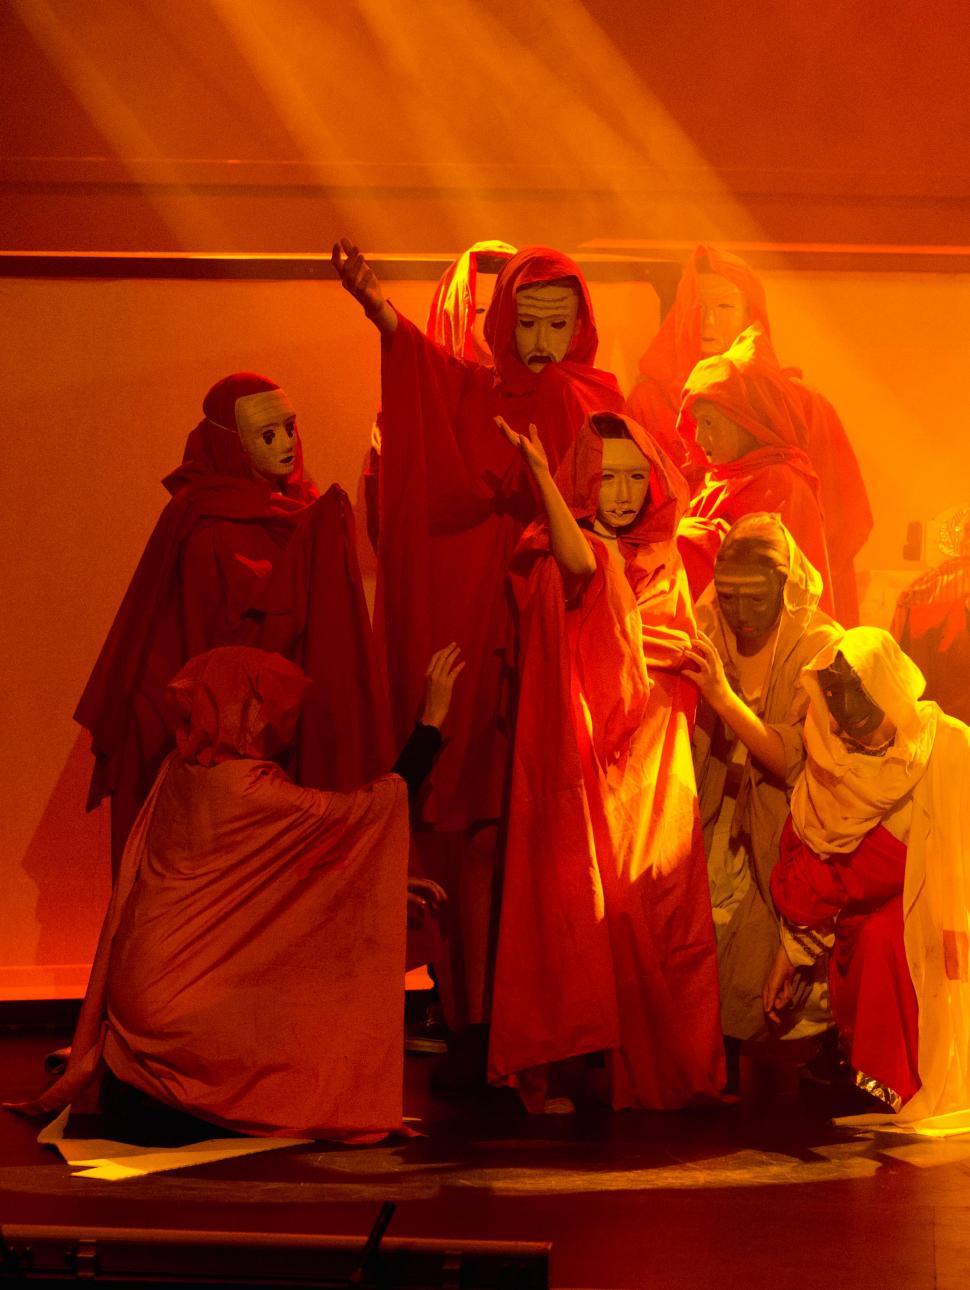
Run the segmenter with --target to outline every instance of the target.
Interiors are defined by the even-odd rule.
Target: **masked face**
[[[474,320],[471,333],[471,338],[477,361],[486,366],[493,366],[493,356],[484,335],[484,320],[494,294],[497,275],[479,270],[476,274]]]
[[[777,624],[781,613],[785,578],[779,571],[771,570],[760,564],[726,563],[715,566],[714,585],[721,613],[725,621],[733,632],[742,651],[756,652],[765,643]]]
[[[603,528],[612,533],[628,528],[636,519],[646,500],[650,481],[650,464],[631,438],[603,439],[602,473],[597,512],[597,518]]]
[[[282,390],[277,389],[239,398],[236,402],[235,409],[237,428],[242,446],[256,475],[269,480],[280,481],[290,475],[294,468],[299,440],[295,411]]]
[[[515,338],[518,355],[532,372],[541,372],[549,363],[562,361],[566,356],[577,325],[579,302],[578,290],[568,284],[545,283],[522,288],[516,294],[517,321],[515,331]]]
[[[700,350],[702,357],[723,353],[750,322],[750,311],[747,299],[740,289],[726,279],[714,273],[698,273],[697,278],[700,315]]]
[[[692,412],[696,425],[696,442],[714,466],[734,461],[759,447],[758,440],[748,431],[731,420],[714,404],[701,400],[694,405]]]
[[[859,677],[841,653],[837,653],[834,662],[827,668],[819,670],[817,674],[822,693],[839,735],[847,744],[858,743],[864,745],[874,742],[885,720],[885,713],[872,700],[866,692]]]

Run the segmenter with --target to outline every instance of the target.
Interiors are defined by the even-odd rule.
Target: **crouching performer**
[[[430,769],[458,669],[456,649],[440,651],[429,669],[425,710],[394,771],[352,792],[338,793],[299,787],[273,761],[292,739],[310,679],[281,656],[250,647],[221,647],[188,661],[169,687],[176,741],[130,834],[97,951],[66,1074],[35,1103],[11,1109],[38,1115],[71,1104],[73,1116],[100,1109],[101,1136],[147,1145],[175,1145],[228,1133],[368,1142],[402,1126],[402,988],[406,933],[408,833],[407,794]],[[434,884],[421,884],[414,898],[436,901]]]
[[[510,570],[518,612],[519,692],[489,1060],[490,1080],[515,1086],[530,1111],[570,1109],[560,1099],[589,1091],[607,1097],[614,1108],[678,1108],[699,1097],[718,1098],[725,1077],[718,1011],[716,955],[690,750],[689,722],[697,695],[680,671],[694,634],[694,621],[674,534],[688,497],[681,475],[641,426],[615,413],[592,414],[553,477],[534,426],[527,437],[505,430],[533,472],[547,514],[524,533]],[[599,1053],[609,1088],[589,1089],[590,1065],[563,1067],[567,1059]]]
[[[826,648],[802,675],[811,703],[805,726],[807,765],[793,792],[791,816],[781,839],[781,856],[770,881],[773,898],[784,919],[782,944],[763,993],[766,1012],[776,1017],[788,1003],[795,966],[831,944],[829,978],[832,1010],[856,1085],[870,1095],[866,1103],[907,1131],[940,1133],[970,1130],[970,915],[970,729],[921,698],[924,677],[885,630],[857,627]]]
[[[761,992],[779,947],[778,919],[769,892],[770,875],[777,860],[780,834],[789,814],[789,795],[804,763],[802,728],[809,700],[797,683],[802,669],[826,644],[841,637],[842,631],[818,606],[823,584],[777,515],[755,512],[735,522],[718,553],[714,568],[714,594],[697,606],[699,639],[690,656],[691,673],[702,695],[694,731],[695,762],[719,958],[722,1020],[729,1060],[729,1086],[734,1087],[740,1043],[768,1037]],[[824,966],[801,970],[795,984],[796,1003],[786,1014],[785,1035],[791,1039],[819,1033],[831,1025],[825,1000]]]

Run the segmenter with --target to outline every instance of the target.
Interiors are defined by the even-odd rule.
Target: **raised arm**
[[[383,334],[389,336],[397,329],[397,314],[385,298],[376,275],[357,247],[344,237],[333,245],[331,260],[334,268],[344,287],[362,307],[366,315]]]
[[[693,680],[709,705],[725,722],[762,766],[783,781],[786,777],[787,766],[784,742],[780,734],[762,721],[732,689],[725,674],[723,664],[714,643],[707,635],[699,631],[696,640],[686,653],[683,674]]]
[[[596,563],[593,551],[555,483],[535,425],[529,425],[529,436],[518,434],[499,416],[495,421],[512,446],[517,449],[536,480],[541,496],[549,527],[551,551],[561,571],[568,595],[575,594],[596,572]]]

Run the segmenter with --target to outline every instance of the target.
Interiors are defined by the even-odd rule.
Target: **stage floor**
[[[406,1114],[419,1117],[425,1137],[364,1149],[328,1148],[315,1144],[116,1183],[72,1176],[56,1152],[36,1144],[37,1125],[0,1113],[0,1222],[89,1227],[171,1228],[297,1234],[366,1235],[383,1200],[397,1202],[388,1236],[553,1242],[551,1285],[596,1290],[657,1287],[782,1287],[964,1290],[970,1279],[970,1138],[935,1141],[885,1134],[857,1137],[829,1126],[824,1095],[799,1087],[793,1071],[745,1064],[741,1104],[713,1111],[528,1117],[510,1096],[479,1102],[437,1102],[427,1095],[428,1058],[407,1059]],[[36,1095],[44,1085],[41,1057],[69,1036],[22,1031],[0,1034],[0,1097],[7,1101]]]

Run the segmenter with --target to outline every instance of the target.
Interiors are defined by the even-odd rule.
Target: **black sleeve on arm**
[[[396,774],[403,778],[407,785],[409,799],[413,798],[429,773],[443,742],[441,734],[437,727],[417,723],[392,769],[392,773]]]

